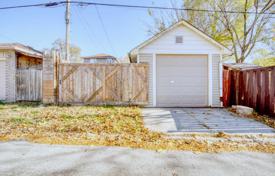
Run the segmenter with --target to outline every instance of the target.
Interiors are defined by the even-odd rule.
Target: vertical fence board
[[[230,70],[223,69],[223,106],[228,107],[230,104],[230,90],[231,82],[230,77],[231,79],[230,74]]]
[[[32,69],[18,69],[16,75],[16,87],[17,101],[41,101],[42,99],[42,70]]]
[[[266,91],[267,93],[265,98],[266,98],[265,102],[266,100],[266,107],[267,111],[270,111],[271,102],[270,99],[270,91],[271,93],[270,87],[271,83],[270,82],[270,70],[266,70],[265,72],[266,78],[265,77],[267,84]]]
[[[264,76],[264,72],[262,71],[261,71],[260,75],[261,74],[260,78],[261,84],[261,88],[260,95],[261,93],[260,98],[260,105],[259,112],[262,113],[264,111],[265,107],[265,89],[266,91],[265,86],[266,86]]]
[[[271,87],[270,91],[271,89],[270,93],[271,105],[271,109],[270,114],[271,114],[275,115],[275,67],[271,69],[271,75],[270,73],[271,77]]]

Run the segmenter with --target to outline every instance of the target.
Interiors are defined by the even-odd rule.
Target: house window
[[[180,44],[183,43],[183,36],[176,36],[175,41],[176,44]]]

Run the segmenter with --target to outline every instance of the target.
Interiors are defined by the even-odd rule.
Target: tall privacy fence
[[[73,104],[83,104],[100,105],[104,104],[113,105],[146,105],[148,101],[148,64],[87,64],[65,63],[60,62],[60,58],[58,54],[54,53],[45,53],[43,64],[43,102],[46,103]]]
[[[269,67],[249,69],[244,70],[238,69],[233,69],[227,66],[224,66],[223,71],[223,104],[226,108],[232,105],[242,105],[247,106],[252,108],[256,111],[261,114],[266,114],[272,117],[275,117],[275,66]]]

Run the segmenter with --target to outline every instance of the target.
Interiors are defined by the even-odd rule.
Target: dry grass
[[[0,105],[0,140],[16,140],[21,139],[40,143],[59,144],[91,145],[120,146],[158,150],[185,150],[197,152],[212,152],[235,151],[258,151],[262,152],[275,153],[275,143],[258,143],[260,142],[246,143],[233,141],[223,142],[218,142],[200,141],[195,138],[191,139],[172,139],[160,133],[152,132],[145,128],[141,116],[140,108],[134,107],[102,107],[80,106],[71,106],[59,107],[55,106],[41,107],[34,104],[11,104],[7,105]],[[218,134],[217,138],[229,138],[223,134]]]

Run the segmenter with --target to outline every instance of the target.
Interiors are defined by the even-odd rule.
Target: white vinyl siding
[[[219,68],[220,60],[220,55],[218,54],[213,54],[212,57],[212,106],[215,107],[219,107],[221,106],[220,97],[220,66]]]
[[[147,96],[149,96],[149,100],[148,105],[149,107],[153,106],[153,54],[139,54],[138,59],[140,64],[141,63],[147,63],[149,64],[148,81],[149,79],[149,92],[148,90],[149,95]]]
[[[192,30],[184,26],[180,26],[166,33],[154,41],[140,49],[140,53],[148,53],[167,54],[201,54],[214,53],[218,53],[222,50],[221,49],[215,45],[211,43],[201,36]],[[183,43],[179,44],[178,45],[175,41],[176,36],[183,36]]]

